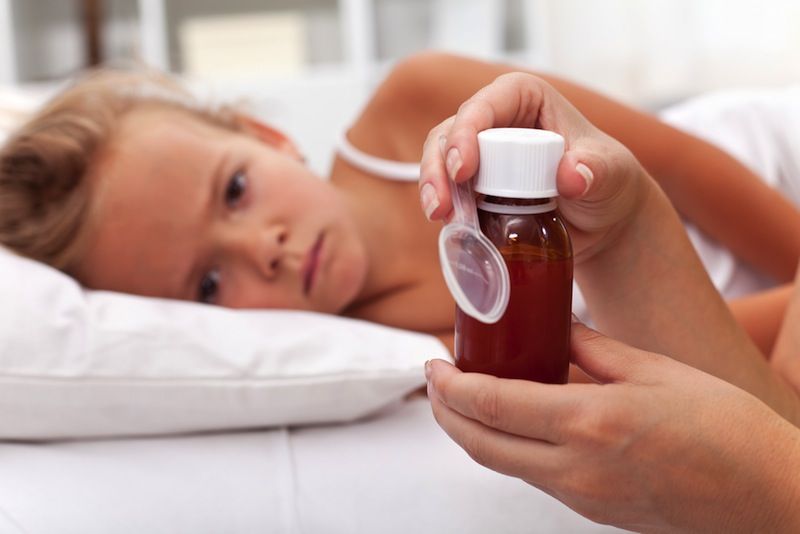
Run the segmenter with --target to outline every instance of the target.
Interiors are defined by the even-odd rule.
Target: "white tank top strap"
[[[366,172],[386,179],[400,181],[415,181],[419,180],[420,166],[416,163],[400,162],[377,157],[367,154],[353,146],[347,138],[346,132],[342,132],[337,142],[337,152],[343,159],[352,165]]]

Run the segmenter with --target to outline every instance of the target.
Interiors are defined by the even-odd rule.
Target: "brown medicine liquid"
[[[510,297],[507,310],[496,324],[487,324],[480,322],[457,309],[455,329],[456,364],[461,371],[486,373],[505,378],[525,379],[548,383],[566,383],[568,378],[573,268],[571,242],[563,222],[555,209],[540,213],[496,213],[506,206],[528,206],[544,210],[549,200],[529,200],[487,197],[478,210],[481,229],[500,251],[508,267],[510,278]]]

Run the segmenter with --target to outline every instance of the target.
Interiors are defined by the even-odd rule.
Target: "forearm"
[[[675,156],[663,166],[656,177],[679,212],[713,238],[721,242],[739,258],[781,283],[791,282],[800,254],[800,212],[782,194],[768,186],[756,175],[737,160],[708,143],[681,133],[672,146]]]
[[[713,238],[727,246],[733,253],[751,265],[781,282],[791,281],[800,255],[800,212],[780,194],[768,186],[746,166],[712,144],[673,128],[650,115],[631,108],[588,89],[559,78],[545,75],[545,79],[570,100],[591,122],[627,146],[663,189],[679,212]]]
[[[576,264],[576,277],[585,295],[589,309],[601,330],[612,336],[638,347],[667,355],[717,376],[754,394],[792,422],[798,421],[797,396],[770,368],[753,343],[739,326],[706,274],[683,229],[681,222],[661,191],[654,185],[647,188],[635,217],[606,250],[599,251],[588,260]]]

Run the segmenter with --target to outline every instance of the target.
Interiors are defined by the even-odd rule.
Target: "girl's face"
[[[353,301],[364,283],[367,269],[366,250],[342,196],[332,186],[316,177],[299,161],[290,145],[277,137],[251,135],[217,128],[185,113],[154,108],[138,110],[124,117],[108,146],[101,152],[89,176],[93,203],[86,235],[86,251],[74,273],[87,287],[163,297],[214,303],[231,307],[300,309],[336,313]]]

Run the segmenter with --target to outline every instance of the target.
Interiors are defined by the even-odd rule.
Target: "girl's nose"
[[[258,229],[250,229],[242,228],[231,241],[232,253],[266,278],[271,279],[278,275],[284,257],[284,245],[288,238],[288,229],[282,225],[273,225],[266,228]]]

